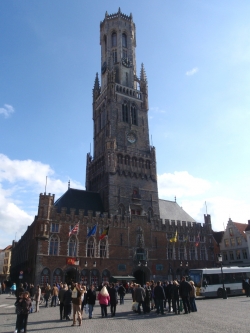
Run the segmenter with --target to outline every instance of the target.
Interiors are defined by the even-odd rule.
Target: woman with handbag
[[[98,297],[99,303],[101,307],[102,319],[104,316],[107,317],[107,307],[109,303],[110,299],[109,293],[108,292],[106,286],[103,286],[103,287],[98,295]]]
[[[109,294],[110,298],[111,313],[111,317],[114,317],[116,313],[116,307],[118,303],[118,294],[116,288],[115,290],[115,286],[114,283],[111,283],[110,286]]]

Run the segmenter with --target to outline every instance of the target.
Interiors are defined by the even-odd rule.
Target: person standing
[[[179,297],[179,285],[177,281],[178,280],[174,280],[173,282],[173,286],[172,291],[173,289],[172,296],[172,300],[173,312],[175,312],[175,314],[180,314]]]
[[[154,289],[154,295],[155,299],[156,309],[157,314],[162,313],[160,314],[164,315],[163,303],[166,298],[164,290],[162,286],[161,285],[161,281],[157,281],[157,284],[155,288]]]
[[[109,292],[110,298],[111,313],[111,317],[114,317],[116,313],[116,307],[118,303],[118,295],[116,290],[115,287],[114,283],[111,283]]]
[[[66,291],[65,287],[67,286],[65,285],[60,288],[58,296],[59,300],[59,306],[60,316],[60,320],[64,320],[62,319],[65,318],[64,302],[64,295]]]
[[[191,308],[190,307],[190,303],[189,296],[190,298],[190,293],[192,289],[191,285],[186,281],[186,277],[184,276],[183,275],[179,288],[179,293],[181,297],[183,302],[183,306],[186,314],[190,313]]]
[[[73,283],[72,288],[72,295],[73,313],[73,322],[71,326],[76,326],[76,323],[77,319],[80,327],[82,324],[81,304],[82,300],[81,299],[83,293],[80,287],[80,284],[76,283]]]
[[[48,283],[45,289],[45,292],[44,297],[46,304],[45,302],[45,307],[48,307],[48,301],[51,295],[51,289],[49,284]]]
[[[191,311],[193,312],[197,312],[196,301],[195,303],[196,293],[196,288],[193,281],[189,281],[190,284],[192,289],[190,292],[190,303]]]
[[[144,302],[145,302],[145,312],[148,313],[150,312],[150,303],[152,295],[151,289],[150,287],[150,283],[148,282],[146,282],[145,293],[146,294]]]
[[[123,283],[121,283],[118,289],[118,293],[120,297],[120,305],[123,304],[124,304],[124,297],[126,293],[126,290],[122,284]]]
[[[93,283],[90,288],[88,290],[86,296],[86,304],[88,304],[89,308],[89,319],[92,319],[92,315],[96,300],[96,295],[95,286]]]
[[[52,290],[52,295],[51,308],[53,305],[53,303],[55,308],[57,304],[57,299],[59,291],[58,288],[54,282]]]
[[[64,312],[65,314],[66,320],[70,320],[72,304],[72,293],[71,286],[67,287],[69,286],[65,285],[65,291],[63,299],[64,308]]]
[[[103,287],[99,293],[98,296],[99,303],[101,307],[101,310],[102,318],[105,317],[103,316],[107,317],[107,307],[109,303],[110,299],[110,297],[106,287],[104,285]]]
[[[141,308],[142,305],[143,312],[145,315],[145,304],[144,302],[146,295],[144,288],[142,288],[140,284],[137,284],[136,288],[135,289],[134,296],[135,300],[138,304],[138,311],[137,309],[139,316],[142,313]]]
[[[35,312],[39,312],[39,306],[41,295],[41,289],[39,285],[37,285],[35,295],[35,300],[36,308]]]
[[[22,331],[20,330],[25,330],[22,332],[26,333],[27,331],[27,327],[28,317],[30,310],[31,306],[31,302],[29,292],[25,291],[24,293],[23,291],[22,297],[19,301],[17,307],[17,312],[19,312],[18,320],[17,325],[17,331],[18,333]]]
[[[243,279],[242,282],[242,289],[246,290],[245,291],[246,298],[247,297],[249,297],[250,295],[250,286],[248,282],[247,283],[246,279]]]

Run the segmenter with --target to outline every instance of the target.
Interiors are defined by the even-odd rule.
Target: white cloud
[[[0,108],[0,114],[4,115],[5,118],[8,118],[13,112],[14,114],[14,109],[11,105],[5,104],[4,107]]]
[[[1,232],[0,249],[10,245],[16,233],[18,240],[25,231],[27,227],[32,222],[37,211],[38,202],[40,193],[45,191],[46,176],[48,176],[47,181],[47,192],[55,194],[56,199],[66,191],[68,187],[68,179],[63,181],[56,177],[54,170],[47,164],[44,164],[38,161],[26,160],[11,160],[6,155],[0,154],[0,228]],[[71,179],[71,187],[81,189],[85,188],[79,183]]]
[[[196,67],[186,72],[187,77],[188,76],[191,76],[197,73],[199,69]]]
[[[179,172],[174,172],[173,174],[169,173],[165,173],[161,175],[158,175],[158,183],[159,197],[163,198],[166,197],[172,197],[176,196],[179,198],[186,196],[195,196],[203,193],[210,189],[211,185],[208,181],[200,178],[196,178],[191,175],[186,171]]]

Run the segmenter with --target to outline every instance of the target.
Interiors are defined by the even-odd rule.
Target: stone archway
[[[72,282],[75,282],[76,278],[76,270],[75,268],[72,268],[68,269],[65,273],[65,283],[68,283],[66,284],[71,285]]]

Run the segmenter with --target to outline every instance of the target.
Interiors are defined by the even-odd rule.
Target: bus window
[[[192,281],[194,281],[195,285],[195,286],[199,287],[201,286],[202,272],[203,271],[194,271],[190,270],[189,272],[189,276]]]

